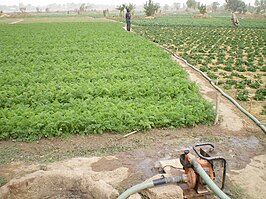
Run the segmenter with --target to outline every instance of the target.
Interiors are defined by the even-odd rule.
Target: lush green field
[[[266,32],[265,21],[253,19],[253,24],[245,27],[234,28],[222,27],[205,27],[205,24],[199,23],[202,27],[190,25],[186,26],[187,22],[183,23],[182,26],[166,26],[163,22],[167,17],[162,21],[161,25],[154,26],[152,22],[150,25],[138,26],[134,27],[134,31],[154,42],[166,47],[185,59],[191,64],[197,67],[207,74],[211,79],[219,79],[220,86],[226,90],[232,96],[241,101],[256,101],[257,105],[255,112],[263,113],[266,99],[266,40]],[[249,104],[243,104],[247,108],[251,109]],[[263,25],[264,28],[257,28]],[[197,19],[194,19],[196,24]],[[202,20],[209,20],[207,19],[199,19]]]
[[[185,15],[163,16],[159,16],[151,19],[147,19],[138,17],[132,19],[132,23],[136,25],[147,26],[179,26],[177,27],[184,26],[205,27],[230,27],[232,26],[230,13],[226,15],[222,16],[213,16],[210,18],[195,18],[194,19],[192,15]],[[247,16],[243,16],[245,17],[238,17],[241,27],[264,28],[266,28],[266,20],[264,19],[259,19],[251,18]]]
[[[104,18],[94,18],[90,16],[86,15],[75,15],[69,14],[71,15],[63,14],[54,14],[50,13],[52,14],[35,14],[37,15],[32,14],[28,16],[21,16],[19,15],[15,17],[4,17],[0,18],[0,24],[10,24],[19,21],[19,23],[51,23],[55,22],[58,23],[69,22],[73,22],[77,23],[78,22],[105,22],[110,21]]]
[[[37,23],[31,24],[0,25],[0,94],[1,98],[0,105],[0,139],[9,139],[32,140],[52,136],[59,136],[69,134],[84,134],[108,132],[125,132],[146,129],[154,127],[172,127],[189,126],[201,123],[208,123],[212,121],[214,116],[212,106],[200,97],[197,86],[189,81],[186,73],[171,60],[169,55],[142,37],[124,31],[119,23]]]
[[[259,90],[254,97],[257,100],[265,100],[266,91],[261,90],[265,90],[266,82],[265,76],[266,72],[266,62],[265,58],[266,54],[266,49],[265,45],[266,41],[265,37],[266,33],[266,29],[242,29],[218,28],[196,27],[151,27],[139,27],[135,29],[137,31],[143,36],[170,49],[178,55],[186,59],[190,63],[200,68],[202,71],[207,73],[211,78],[215,79],[219,78],[221,80],[218,84],[223,84],[225,89],[230,89],[234,86],[239,89],[244,89],[247,87]]]

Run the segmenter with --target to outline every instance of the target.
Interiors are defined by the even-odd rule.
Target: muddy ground
[[[88,157],[99,156],[103,158],[92,166],[93,170],[98,171],[110,171],[123,166],[129,168],[130,176],[118,190],[121,191],[154,175],[158,172],[153,168],[156,161],[174,158],[178,157],[185,149],[190,148],[197,143],[207,142],[212,143],[215,147],[214,153],[225,157],[228,163],[228,174],[226,192],[234,198],[252,198],[261,199],[265,197],[266,177],[266,136],[251,120],[242,113],[230,102],[222,97],[220,97],[219,110],[220,115],[218,124],[211,126],[200,125],[195,127],[175,129],[155,129],[143,132],[138,132],[125,138],[121,135],[110,134],[82,136],[74,136],[63,138],[44,139],[30,143],[11,141],[0,141],[0,184],[2,185],[6,183],[11,179],[25,175],[41,168],[45,168],[48,163],[75,157]],[[207,81],[191,69],[180,63],[190,74],[190,78],[199,85],[202,95],[208,100],[215,104],[217,94]],[[104,156],[115,155],[117,159],[109,159]]]

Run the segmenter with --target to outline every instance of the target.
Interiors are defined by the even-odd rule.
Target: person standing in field
[[[232,12],[231,20],[234,27],[238,27],[239,26],[239,22],[234,12]]]
[[[130,28],[131,24],[131,14],[129,9],[127,7],[127,11],[125,16],[126,20],[127,27],[127,31],[130,31],[131,26]]]

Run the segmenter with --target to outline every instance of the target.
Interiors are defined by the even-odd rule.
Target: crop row
[[[205,73],[211,78],[215,80],[220,86],[236,99],[240,101],[257,101],[256,107],[261,115],[257,116],[265,115],[265,107],[262,102],[266,101],[266,43],[266,29],[237,28],[239,29],[216,27],[202,27],[182,26],[178,27],[168,26],[136,26],[134,29],[137,33],[144,37],[169,49],[173,52],[187,60],[191,64],[195,66]]]
[[[132,20],[135,25],[146,26],[155,26],[176,27],[186,26],[197,27],[232,27],[231,19],[231,15],[229,13],[228,15],[222,16],[215,16],[208,18],[193,18],[193,16],[189,15],[185,15],[163,16],[159,16],[152,19],[147,19],[139,17],[136,17]],[[266,23],[264,19],[259,20],[257,19],[246,17],[238,17],[240,24],[241,27],[250,28],[264,28],[266,27]]]
[[[189,126],[201,123],[208,123],[212,121],[214,116],[212,106],[200,97],[197,85],[187,80],[187,74],[170,59],[168,54],[153,45],[145,39],[133,34],[128,33],[122,29],[120,24],[116,23],[59,23],[39,24],[30,24],[1,25],[0,32],[0,44],[1,48],[0,55],[0,93],[1,97],[0,106],[0,139],[11,139],[30,140],[53,136],[59,136],[69,134],[84,134],[110,132],[123,132],[146,129],[156,127],[171,127]]]

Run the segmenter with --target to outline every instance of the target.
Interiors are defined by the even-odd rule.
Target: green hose
[[[197,161],[197,160],[194,155],[189,154],[189,161],[194,167],[194,168],[205,182],[209,187],[215,194],[216,195],[221,199],[230,199],[230,197],[228,196],[215,184]]]
[[[126,199],[131,195],[145,189],[164,184],[171,183],[176,183],[187,182],[187,177],[183,175],[184,176],[177,176],[165,177],[158,179],[141,183],[134,186],[130,188],[121,194],[117,199]],[[189,159],[190,163],[194,166],[194,168],[205,182],[214,193],[216,195],[221,199],[230,199],[230,197],[228,196],[215,184],[197,161],[197,160],[194,155],[189,154]]]
[[[169,177],[165,177],[154,180],[141,183],[134,186],[130,188],[121,194],[117,199],[125,199],[129,197],[131,195],[145,189],[160,185],[170,183],[177,183],[186,182],[186,177],[184,176],[173,176]]]
[[[121,194],[117,199],[125,199],[129,197],[130,195],[134,195],[133,194],[145,189],[153,187],[154,185],[152,181],[148,182],[144,182],[136,185],[130,188]]]

